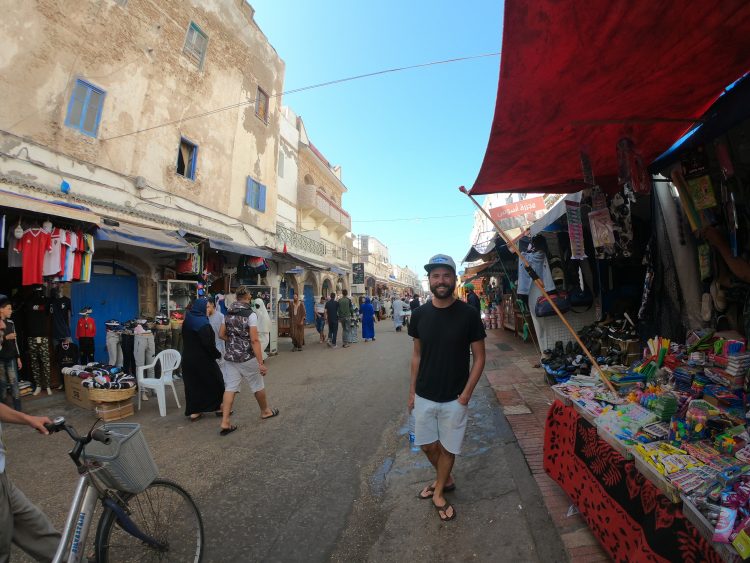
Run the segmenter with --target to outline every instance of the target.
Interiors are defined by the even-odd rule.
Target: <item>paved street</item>
[[[167,418],[159,418],[155,400],[132,419],[141,423],[162,475],[183,484],[195,497],[204,515],[207,541],[205,561],[565,561],[564,549],[525,460],[485,378],[474,395],[465,452],[456,465],[457,491],[451,495],[458,512],[457,520],[442,524],[429,501],[419,501],[415,495],[433,474],[421,453],[410,453],[405,435],[405,411],[411,341],[405,333],[395,333],[390,322],[376,324],[378,341],[331,350],[319,344],[311,332],[304,353],[291,353],[288,338],[280,341],[281,355],[270,360],[267,384],[271,405],[282,409],[279,418],[261,422],[254,399],[247,391],[241,394],[235,409],[239,431],[225,438],[218,435],[219,422],[212,417],[190,424],[170,401]],[[40,437],[25,428],[3,427],[9,454],[8,472],[19,486],[61,525],[77,475],[66,454],[69,442],[66,436]],[[34,402],[33,410],[65,415],[81,430],[94,419],[54,397]]]

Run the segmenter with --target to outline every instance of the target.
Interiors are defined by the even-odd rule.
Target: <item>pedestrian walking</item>
[[[474,284],[469,283],[464,286],[467,291],[466,302],[471,306],[477,310],[477,312],[481,312],[481,303],[479,298],[474,291]]]
[[[348,296],[348,291],[345,289],[342,290],[342,296],[338,301],[338,315],[342,328],[342,335],[343,347],[347,348],[354,340],[351,333],[352,329],[352,317],[354,308],[351,300]]]
[[[262,420],[278,416],[279,409],[269,407],[265,390],[264,377],[268,371],[264,363],[257,327],[258,318],[250,303],[251,297],[249,290],[241,285],[235,293],[236,300],[227,311],[220,335],[226,342],[225,363],[225,391],[222,405],[223,415],[220,435],[225,436],[237,430],[238,426],[231,424],[230,418],[235,395],[239,393],[242,381],[246,381],[258,404]]]
[[[373,296],[372,301],[373,308],[375,313],[375,322],[378,322],[381,318],[381,304],[379,299],[377,296]]]
[[[325,343],[325,296],[321,296],[320,301],[315,304],[315,315],[316,329],[319,334],[321,344]]]
[[[225,341],[220,337],[221,327],[224,323],[224,316],[219,307],[216,306],[214,299],[208,298],[207,313],[210,324],[214,332],[216,348],[222,356],[216,360],[216,361],[220,368],[223,378],[225,363],[224,357],[225,351]]]
[[[433,299],[415,310],[409,328],[409,335],[414,338],[408,407],[415,415],[415,443],[420,446],[436,471],[436,479],[419,492],[419,499],[431,499],[441,521],[454,520],[457,510],[445,499],[444,494],[455,489],[456,485],[451,473],[456,457],[460,452],[466,428],[469,401],[483,371],[485,360],[484,339],[486,335],[479,312],[467,304],[455,298],[456,276],[455,262],[447,255],[437,254],[425,266]],[[470,358],[469,349],[473,353],[473,364]]]
[[[216,412],[220,410],[224,391],[223,375],[217,361],[222,356],[216,346],[215,335],[207,315],[208,301],[204,298],[198,298],[186,315],[182,330],[183,352],[182,359],[182,374],[185,392],[185,413],[193,423],[201,418],[204,412]]]
[[[405,306],[405,304],[397,295],[392,302],[392,316],[394,327],[397,332],[401,332],[403,323],[403,313]]]
[[[305,344],[304,339],[304,334],[306,314],[305,304],[300,301],[296,291],[293,295],[293,300],[289,309],[290,325],[290,334],[292,341],[293,347],[292,351],[302,351],[302,346]]]
[[[0,402],[5,402],[7,394],[11,396],[14,410],[21,411],[20,394],[18,380],[18,371],[23,367],[17,340],[17,335],[14,322],[11,318],[13,312],[10,300],[6,297],[0,299],[0,336]]]
[[[339,321],[338,316],[338,304],[335,293],[331,293],[329,301],[325,305],[325,319],[328,325],[329,331],[329,336],[328,345],[333,348],[337,348],[337,341],[338,325]]]
[[[360,313],[362,320],[362,337],[365,342],[369,340],[375,340],[375,330],[374,326],[375,320],[375,313],[374,308],[369,297],[366,297],[360,309]]]
[[[411,300],[409,304],[410,310],[413,311],[417,309],[420,305],[420,301],[419,297],[415,294]]]

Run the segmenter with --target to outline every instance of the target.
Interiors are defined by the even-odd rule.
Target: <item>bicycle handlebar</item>
[[[94,428],[85,436],[81,437],[72,426],[66,424],[64,417],[60,416],[55,418],[52,422],[44,425],[50,434],[52,434],[63,430],[67,432],[71,439],[83,445],[87,444],[93,440],[105,444],[109,444],[111,440],[109,432],[100,428]]]

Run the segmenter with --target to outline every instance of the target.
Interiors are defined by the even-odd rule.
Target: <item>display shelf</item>
[[[634,455],[633,457],[636,467],[641,473],[645,477],[653,484],[672,502],[676,504],[681,502],[679,490],[673,485],[662,475],[640,456]]]
[[[723,560],[728,563],[738,563],[743,560],[730,545],[711,541],[715,530],[711,524],[692,502],[688,499],[686,495],[682,494],[680,496],[683,503],[682,510],[686,518],[697,528],[699,532],[706,540],[711,542],[713,547]]]
[[[626,460],[630,460],[634,458],[634,456],[630,446],[625,444],[609,431],[595,424],[599,437],[609,445]]]

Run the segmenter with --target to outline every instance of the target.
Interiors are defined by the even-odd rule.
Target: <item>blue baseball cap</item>
[[[456,273],[456,266],[454,260],[450,256],[443,254],[437,254],[430,258],[429,262],[424,266],[425,270],[429,273],[433,269],[440,266],[449,268],[453,270],[454,274]]]

